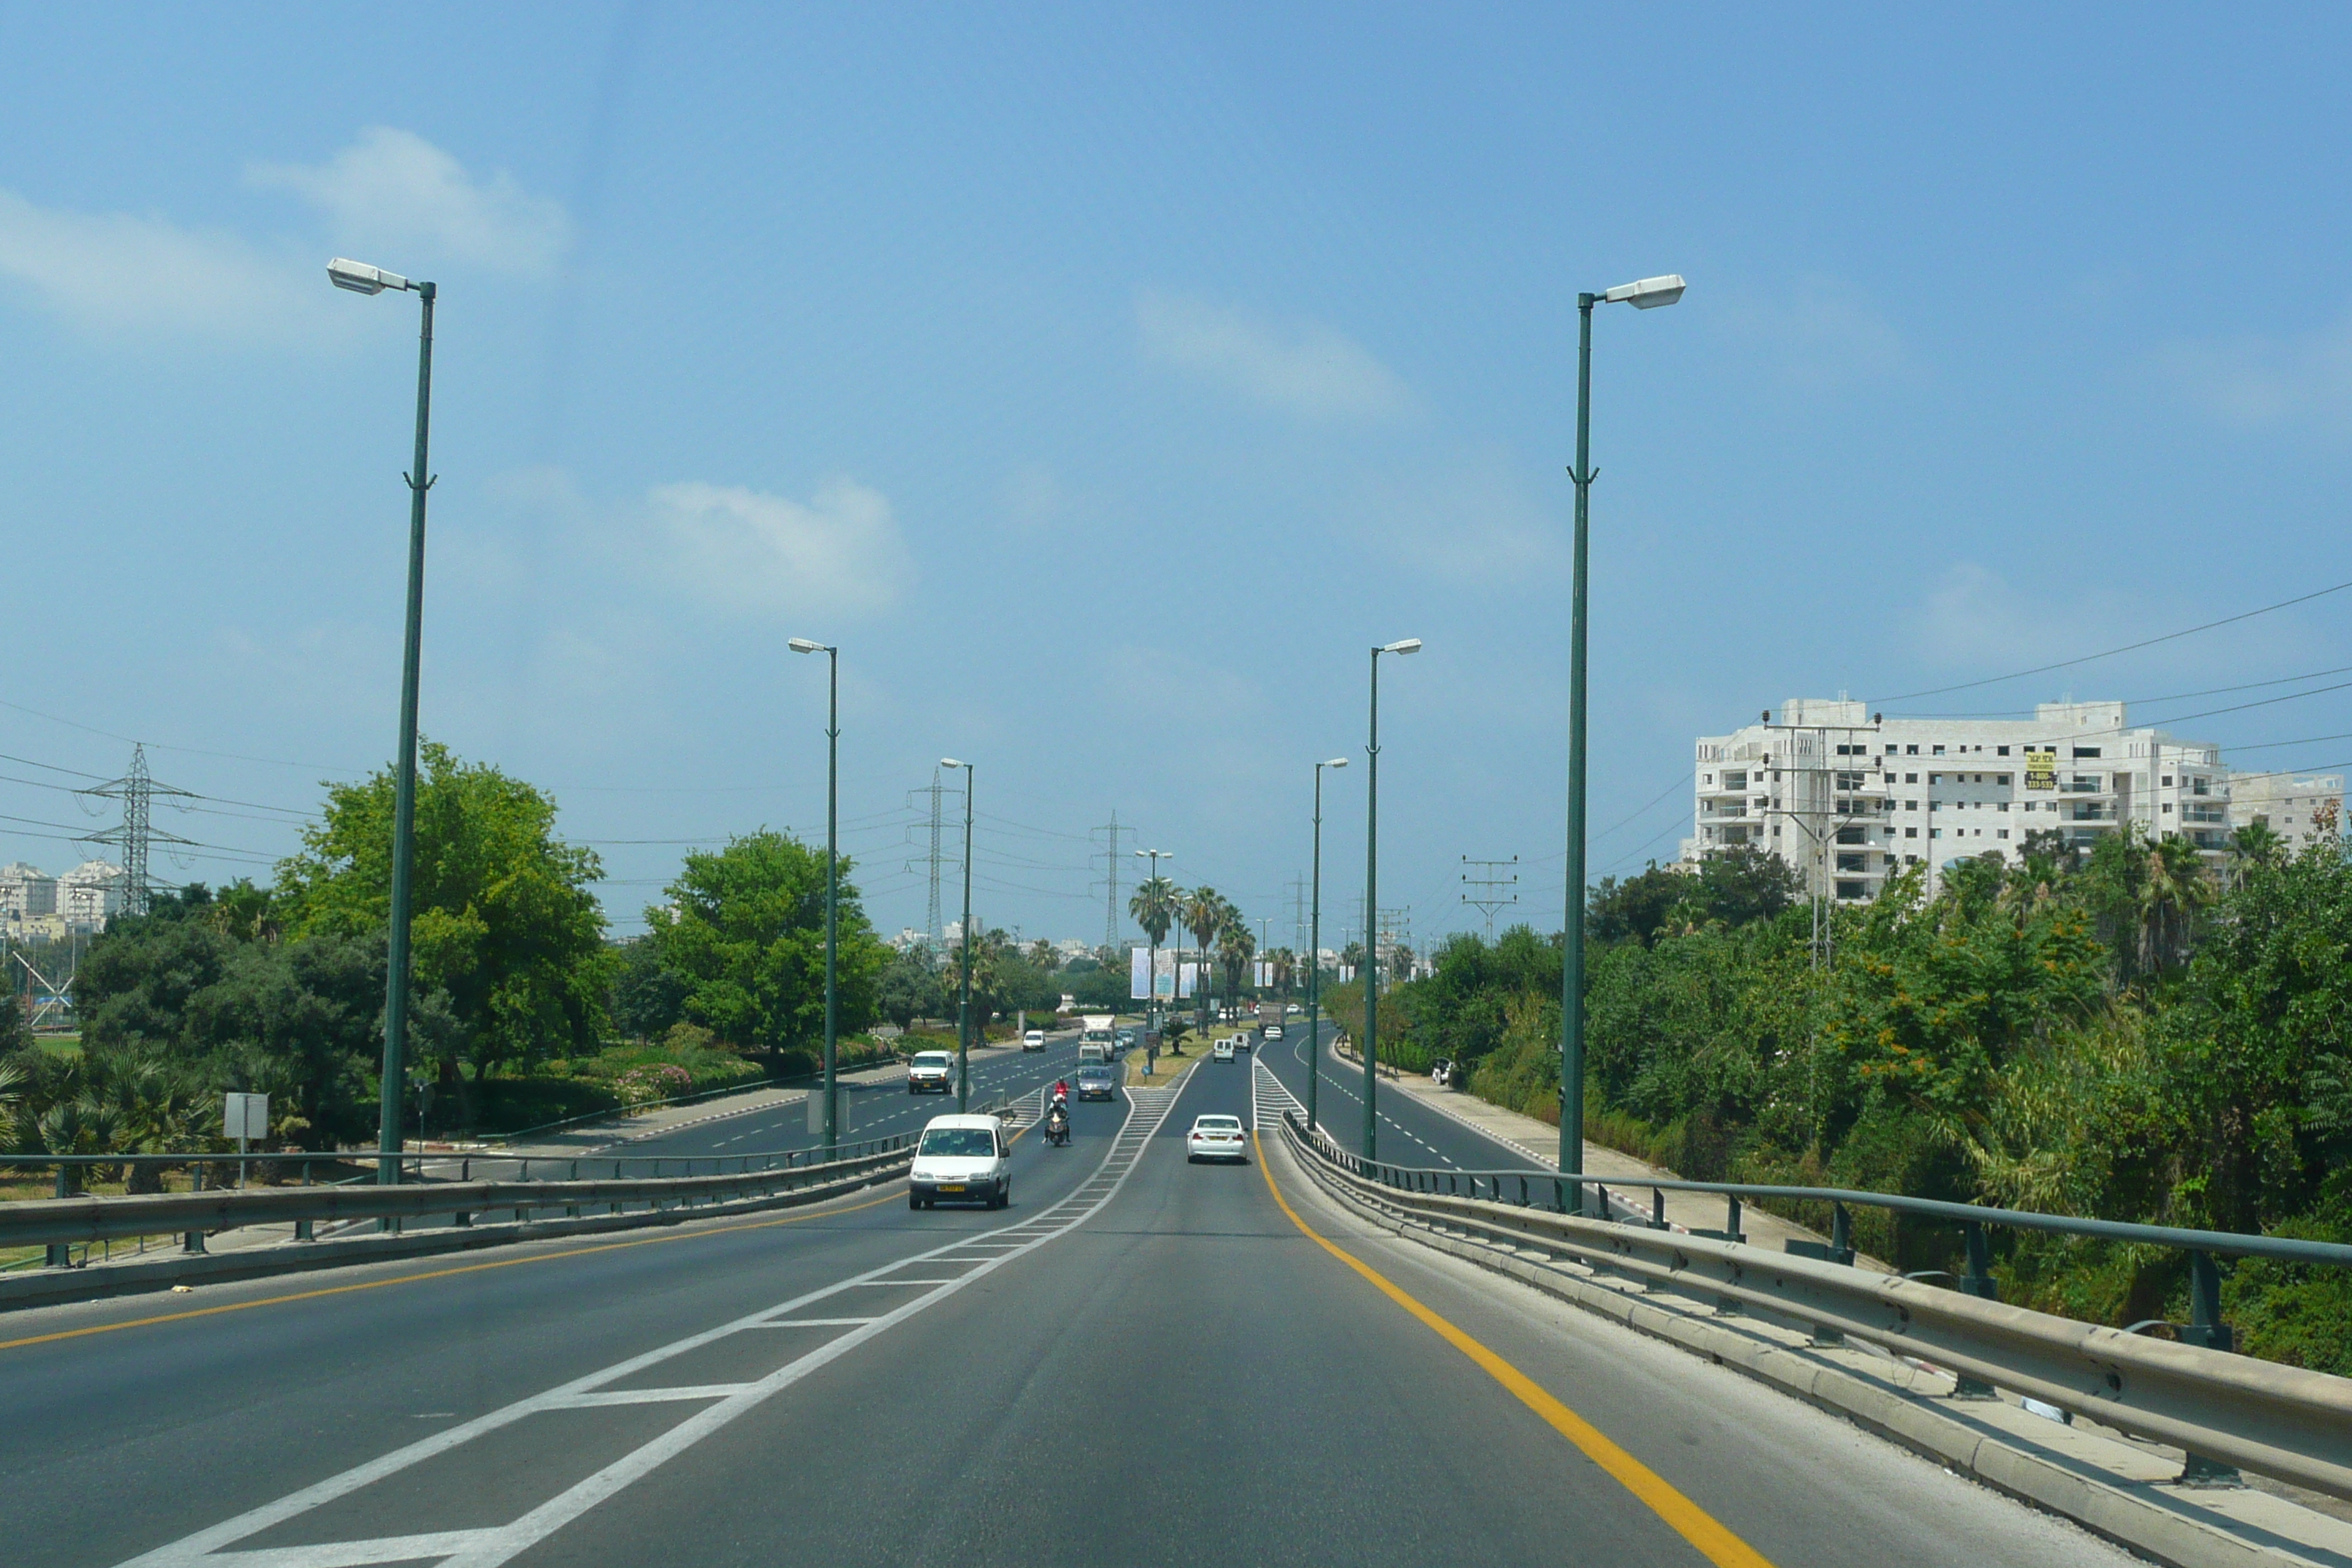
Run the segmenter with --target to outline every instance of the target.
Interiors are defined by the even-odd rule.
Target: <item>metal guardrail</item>
[[[520,1220],[534,1210],[560,1208],[572,1216],[592,1207],[645,1204],[656,1208],[799,1188],[877,1172],[911,1160],[914,1134],[903,1134],[849,1146],[861,1152],[822,1163],[800,1152],[779,1155],[638,1157],[633,1163],[738,1165],[704,1174],[528,1181],[480,1181],[426,1178],[394,1185],[356,1183],[124,1196],[74,1196],[0,1204],[0,1246],[47,1245],[54,1249],[74,1243],[177,1234],[189,1237],[188,1250],[199,1252],[205,1234],[248,1226],[294,1222],[301,1237],[318,1222],[376,1219],[395,1227],[405,1220],[450,1215],[460,1226],[483,1211],[512,1208]],[[82,1156],[89,1163],[120,1164],[135,1158],[189,1160],[188,1156]],[[539,1158],[541,1165],[580,1163]],[[236,1158],[205,1157],[214,1165]]]
[[[1960,1280],[1958,1290],[1861,1269],[1835,1258],[1763,1251],[1730,1238],[1594,1217],[1534,1203],[1542,1186],[1602,1182],[1536,1172],[1441,1172],[1365,1162],[1306,1131],[1295,1111],[1284,1113],[1284,1140],[1325,1184],[1360,1202],[1517,1247],[1533,1246],[1642,1283],[1808,1326],[1821,1343],[1848,1336],[1951,1372],[1960,1398],[2003,1388],[2137,1437],[2179,1447],[2189,1456],[2184,1480],[2226,1479],[2231,1466],[2352,1500],[2352,1380],[2228,1353],[2226,1328],[2220,1344],[2167,1341],[2002,1303]],[[2134,1239],[2158,1239],[2214,1253],[2285,1257],[2314,1262],[2352,1263],[2352,1247],[2163,1227],[2079,1228],[2105,1224],[2048,1216],[1864,1194],[1748,1186],[1732,1194],[1832,1198],[1987,1222]],[[1474,1197],[1433,1189],[1447,1176],[1490,1194]],[[1659,1182],[1668,1189],[1725,1192],[1731,1184]]]

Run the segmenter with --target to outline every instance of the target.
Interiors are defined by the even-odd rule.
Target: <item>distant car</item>
[[[1101,1064],[1087,1064],[1079,1068],[1075,1080],[1075,1098],[1081,1100],[1098,1100],[1108,1101],[1116,1099],[1116,1087],[1113,1074],[1108,1066]]]
[[[1284,1026],[1278,1022],[1269,1022],[1264,1026],[1262,1033],[1265,1038],[1269,1041],[1281,1040],[1284,1037]]]
[[[910,1095],[932,1092],[944,1094],[952,1091],[954,1058],[951,1053],[942,1050],[919,1052],[909,1060],[907,1076],[907,1089]]]
[[[1041,1029],[1028,1029],[1023,1037],[1023,1048],[1024,1052],[1045,1050],[1046,1043],[1045,1033]]]
[[[1115,1043],[1118,1049],[1122,1050],[1135,1047],[1139,1042],[1139,1033],[1135,1027],[1124,1026],[1116,1031]]]
[[[1197,1117],[1187,1135],[1186,1144],[1188,1163],[1211,1160],[1247,1161],[1246,1135],[1242,1123],[1235,1115],[1205,1114]]]
[[[939,1201],[979,1202],[991,1210],[1006,1207],[1010,1199],[1009,1145],[998,1120],[994,1116],[945,1115],[930,1120],[919,1139],[909,1173],[908,1200],[910,1209],[930,1208]]]
[[[1292,1003],[1287,1005],[1285,1010],[1286,1015],[1297,1015],[1304,1011],[1300,1004]]]
[[[1233,1042],[1238,1050],[1246,1052],[1254,1049],[1255,1038],[1251,1032],[1245,1031],[1235,1036]]]
[[[1213,1047],[1213,1059],[1219,1062],[1232,1062],[1234,1058],[1234,1040],[1229,1037],[1216,1040]]]

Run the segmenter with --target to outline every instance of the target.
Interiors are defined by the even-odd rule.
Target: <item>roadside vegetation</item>
[[[2291,858],[2265,830],[2246,830],[2224,875],[2210,875],[2183,843],[2118,835],[2082,858],[2037,835],[2020,867],[1986,858],[1954,868],[1930,900],[1916,868],[1867,907],[1834,910],[1829,961],[1816,964],[1797,883],[1781,863],[1748,851],[1601,884],[1589,910],[1588,1136],[1696,1178],[1823,1184],[2150,1223],[2352,1241],[2352,868],[2335,835]],[[1458,935],[1435,951],[1433,973],[1381,997],[1380,1054],[1411,1071],[1444,1058],[1468,1063],[1473,1093],[1557,1122],[1560,973],[1559,944],[1521,926],[1494,942]],[[2003,1298],[2111,1324],[2187,1317],[2185,1260],[2175,1252],[1998,1234]],[[2284,1361],[2352,1373],[2352,1280],[2345,1271],[2247,1263],[2231,1268],[2225,1302],[2244,1350]],[[1950,1267],[1955,1233],[1856,1213],[1860,1246],[1908,1269]],[[1326,989],[1334,1020],[1360,1038],[1361,985]]]

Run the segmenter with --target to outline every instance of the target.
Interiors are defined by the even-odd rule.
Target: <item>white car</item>
[[[1188,1163],[1203,1160],[1233,1160],[1246,1163],[1248,1157],[1245,1132],[1239,1117],[1224,1114],[1204,1114],[1197,1117],[1187,1135],[1186,1144]]]
[[[1045,1050],[1046,1044],[1046,1037],[1043,1029],[1032,1029],[1026,1031],[1023,1037],[1023,1048],[1024,1052]]]
[[[1277,1022],[1268,1022],[1263,1028],[1263,1037],[1269,1041],[1276,1041],[1284,1038],[1284,1026]]]
[[[1232,1062],[1234,1058],[1234,1045],[1231,1037],[1215,1040],[1213,1047],[1213,1059],[1219,1062]]]
[[[908,1068],[906,1083],[908,1095],[934,1092],[944,1094],[952,1091],[955,1059],[954,1054],[944,1050],[918,1051],[910,1059]]]
[[[908,1201],[910,1209],[929,1209],[940,1201],[981,1203],[990,1210],[1006,1207],[1010,1198],[1010,1146],[997,1117],[951,1113],[930,1120],[920,1136],[909,1173]]]

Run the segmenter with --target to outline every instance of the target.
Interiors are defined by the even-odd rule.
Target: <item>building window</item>
[[[1934,744],[1931,748],[1931,754],[1941,755],[1945,753],[1946,749],[1943,744]]]
[[[1897,749],[1895,745],[1892,743],[1888,743],[1884,748],[1885,754],[1891,755],[1895,754]]]
[[[2001,786],[2010,786],[2012,781],[2011,775],[2007,773],[1998,774],[1996,780],[1997,784]]]
[[[2171,814],[2173,807],[2172,804],[2168,802],[2161,805],[2161,810],[2163,814]]]
[[[1868,868],[1868,856],[1863,853],[1840,854],[1837,858],[1837,868],[1840,872],[1850,873],[1865,872]]]
[[[1837,897],[1841,900],[1861,900],[1866,896],[1865,885],[1859,881],[1840,881],[1836,884],[1837,889]]]
[[[2007,756],[2011,754],[2011,748],[2005,744],[1997,747],[1997,755]],[[2007,782],[2005,777],[2003,783]]]
[[[1836,837],[1836,842],[1843,845],[1857,845],[1866,842],[1865,829],[1860,826],[1839,827]]]
[[[1919,751],[1917,744],[1906,744],[1904,752],[1908,755],[1917,755]]]
[[[1929,835],[1929,838],[1939,838],[1941,835],[1941,828],[1930,828]]]
[[[2086,748],[2078,746],[2072,749],[2072,756],[2076,759],[2096,759],[2101,757],[2101,749],[2095,747]]]
[[[1905,809],[1915,811],[1918,809],[1919,804],[1916,800],[1906,800],[1904,804]]]
[[[1905,827],[1905,837],[1915,838],[1918,837],[1918,830],[1916,826]]]
[[[2005,840],[2009,838],[2010,835],[2009,830],[2005,829],[1999,829],[1996,836],[2000,839]]]
[[[1928,804],[1928,808],[1931,812],[1942,809],[1945,803],[1931,799]]]
[[[2197,795],[2207,795],[2210,792],[2210,779],[2204,776],[2196,776],[2191,781],[2191,793]]]
[[[2163,787],[2173,787],[2174,782],[2172,775],[2164,775],[2161,780]]]

